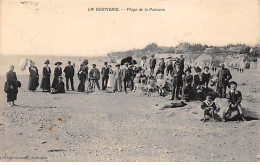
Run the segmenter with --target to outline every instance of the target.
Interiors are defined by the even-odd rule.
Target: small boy
[[[157,79],[157,83],[158,91],[160,95],[161,96],[165,96],[165,88],[166,82],[165,82],[163,74],[160,74],[159,79]]]
[[[228,93],[227,94],[227,98],[229,106],[225,112],[224,119],[225,122],[226,120],[226,116],[230,115],[232,112],[233,111],[237,111],[238,113],[238,117],[239,123],[242,119],[242,121],[246,121],[245,120],[242,110],[241,103],[242,99],[242,95],[240,91],[237,90],[237,83],[235,81],[231,81],[228,85],[229,90],[230,89]]]
[[[139,81],[140,83],[140,73],[137,73],[133,81],[134,85],[133,92],[134,92],[139,88],[140,84]]]
[[[212,117],[215,122],[216,122],[215,117],[215,112],[217,109],[216,105],[214,101],[215,95],[213,93],[209,93],[205,95],[206,99],[206,100],[202,102],[201,109],[204,110],[204,118],[202,120],[204,123],[206,120],[207,116],[210,117]]]

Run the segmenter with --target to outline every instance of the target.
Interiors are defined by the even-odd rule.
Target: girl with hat
[[[191,69],[189,68],[188,67],[185,71],[185,76],[183,80],[183,87],[182,96],[182,100],[189,101],[191,98],[192,92],[192,88],[193,76],[191,74]]]
[[[205,81],[203,82],[207,89],[208,87],[208,85],[210,80],[211,74],[209,72],[209,67],[207,66],[204,67],[204,72],[202,74],[202,79]]]
[[[62,68],[59,66],[63,64],[60,62],[56,62],[55,64],[56,66],[54,72],[54,77],[52,85],[52,88],[55,88],[56,84],[57,86],[58,81],[58,77],[62,75]]]
[[[85,90],[85,83],[88,77],[88,68],[87,64],[82,64],[78,72],[78,77],[80,81],[80,82],[78,86],[78,92],[84,92]]]
[[[43,91],[44,92],[50,92],[50,82],[51,70],[49,66],[48,66],[50,62],[48,61],[50,60],[46,60],[44,64],[45,64],[45,67],[43,67],[43,75],[41,83],[41,88]]]
[[[108,65],[109,72],[109,76],[107,86],[108,88],[112,88],[113,87],[113,83],[114,79],[112,67],[111,65]]]
[[[30,73],[29,77],[29,81],[28,86],[29,91],[35,91],[36,89],[39,85],[39,76],[37,67],[35,66],[35,62],[31,61],[30,62],[29,73]]]
[[[58,82],[54,88],[52,89],[51,94],[60,93],[65,93],[65,85],[63,81],[62,82],[63,77],[61,76],[58,77]]]
[[[227,110],[226,110],[223,118],[225,122],[227,116],[231,116],[231,114],[233,111],[237,111],[238,115],[238,120],[241,121],[245,121],[244,115],[243,114],[241,105],[242,99],[242,95],[240,91],[238,90],[237,89],[237,83],[235,81],[231,81],[230,83],[229,81],[228,88],[230,89],[228,93],[227,94],[227,98],[229,106]]]

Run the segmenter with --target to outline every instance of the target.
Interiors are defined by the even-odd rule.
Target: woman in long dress
[[[9,72],[6,73],[6,78],[7,80],[5,84],[5,91],[7,94],[7,101],[9,104],[9,106],[15,106],[14,101],[17,100],[18,88],[19,87],[21,87],[21,85],[19,81],[17,79],[16,73],[14,71],[14,65],[11,65],[10,68]]]
[[[122,90],[121,86],[122,88],[122,70],[120,68],[120,64],[118,64],[116,65],[117,69],[116,69],[113,74],[114,78],[113,91],[114,92],[116,91],[121,92]]]
[[[113,87],[114,77],[112,67],[111,65],[108,66],[109,70],[109,77],[107,86],[108,88],[112,88]]]
[[[30,75],[29,76],[29,80],[28,89],[31,91],[35,91],[36,89],[39,85],[39,76],[37,67],[36,67],[34,62],[32,60],[30,64],[29,71]]]
[[[88,68],[87,64],[83,64],[80,66],[80,70],[78,72],[78,77],[80,81],[78,88],[78,92],[84,92],[85,90],[85,84],[86,80],[88,77]]]
[[[59,66],[63,64],[60,62],[56,62],[55,64],[56,66],[54,70],[54,77],[52,85],[52,88],[55,88],[59,81],[58,82],[58,78],[62,75],[62,68]]]
[[[43,91],[44,92],[50,92],[50,82],[51,70],[49,66],[48,68],[48,64],[50,63],[48,59],[44,64],[45,64],[45,67],[43,67],[43,75],[41,83],[41,88]]]

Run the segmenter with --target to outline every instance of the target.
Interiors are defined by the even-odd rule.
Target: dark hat
[[[114,65],[117,67],[121,65],[119,64]]]
[[[47,60],[43,63],[46,64],[50,64],[49,60]]]
[[[230,83],[229,81],[228,88],[230,88],[231,84],[235,84],[237,87],[237,83],[235,81],[231,81]]]
[[[69,64],[71,64],[71,61],[66,62]]]
[[[203,69],[208,68],[209,70],[209,67],[208,66],[204,66]]]
[[[104,62],[104,65],[109,64],[106,62]]]
[[[62,65],[62,62],[56,62],[55,65],[59,65],[57,64]]]
[[[169,56],[166,58],[169,59],[173,57]]]
[[[94,66],[96,66],[96,64],[91,64]]]
[[[112,67],[112,65],[108,65],[108,67]]]
[[[200,67],[196,67],[195,70],[197,72],[201,72],[202,69]]]
[[[216,95],[214,93],[210,92],[206,94],[205,97],[206,99],[207,96],[211,96],[213,100],[214,98],[215,100]]]
[[[142,56],[141,59],[146,59],[146,56]]]
[[[191,68],[187,68],[185,71],[185,72],[189,71],[191,74]]]

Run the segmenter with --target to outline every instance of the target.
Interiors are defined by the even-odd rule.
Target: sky
[[[113,51],[123,51],[136,48],[143,48],[148,44],[154,42],[161,46],[175,46],[180,42],[186,42],[220,46],[232,43],[244,43],[253,46],[260,42],[260,0],[149,0],[101,0],[73,0],[69,1],[59,0],[1,0],[0,45],[0,54],[5,55],[27,55],[88,56],[101,56]],[[165,9],[165,11],[141,12],[126,11],[127,8],[152,8]],[[87,11],[91,8],[103,7],[105,8],[110,7],[118,8],[122,11],[114,12]]]

